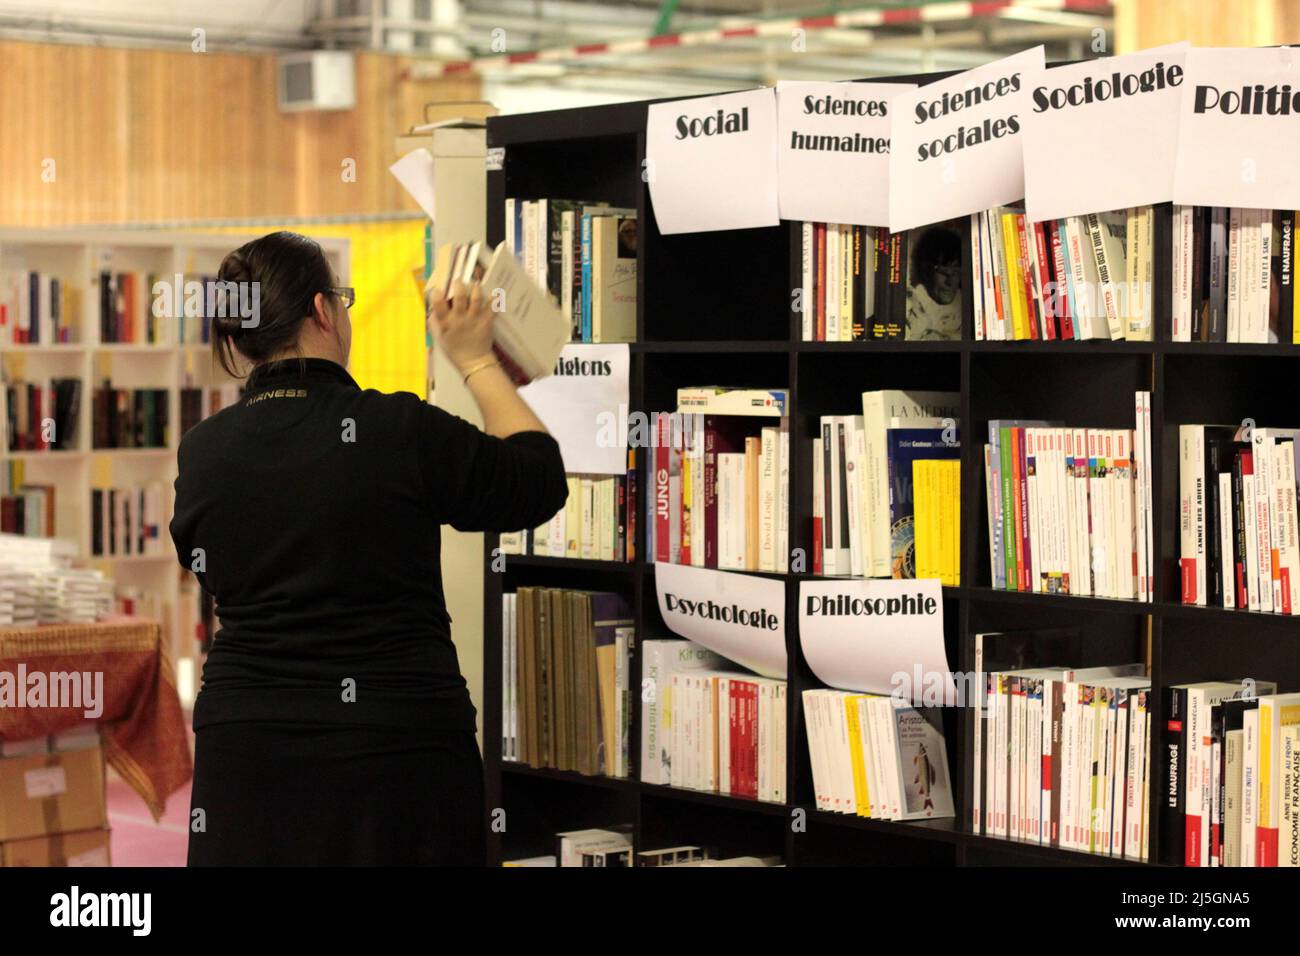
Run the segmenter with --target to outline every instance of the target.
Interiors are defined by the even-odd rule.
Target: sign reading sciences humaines
[[[1026,218],[1035,222],[1135,206],[1168,202],[1172,199],[1185,59],[1190,44],[1181,43],[1127,55],[1094,60],[1048,69],[1022,90],[1028,101],[1021,118],[1024,165]],[[1106,156],[1104,167],[1098,163],[1098,154]]]
[[[1183,85],[1173,197],[1176,204],[1272,209],[1300,209],[1300,50],[1285,47],[1257,49],[1189,49],[1186,58],[1186,77]]]
[[[777,196],[776,113],[775,90],[765,89],[654,104],[648,108],[645,176],[649,185],[657,226],[662,235],[772,226],[779,224]]]
[[[890,99],[913,88],[916,84],[782,81],[776,86],[778,133],[779,211],[783,220],[841,223],[868,226],[887,226],[889,206]]]
[[[1021,131],[1024,120],[1022,91],[1044,71],[1044,52],[1041,46],[899,95],[891,102],[890,197],[889,229],[899,231],[946,220],[1022,199],[1024,183]]]
[[[786,679],[787,659],[785,641],[785,584],[779,579],[666,563],[655,563],[655,577],[659,608],[665,623],[672,631],[764,677]]]

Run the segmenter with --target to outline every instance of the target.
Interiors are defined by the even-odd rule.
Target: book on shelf
[[[801,338],[805,341],[858,341],[880,339],[930,340],[956,340],[961,337],[962,235],[960,221],[937,223],[894,234],[883,228],[805,221],[801,227]]]
[[[1159,742],[1161,780],[1165,782],[1160,803],[1161,863],[1193,867],[1231,866],[1270,867],[1300,865],[1300,792],[1297,788],[1296,746],[1300,727],[1300,694],[1278,694],[1274,681],[1243,679],[1170,685],[1163,690],[1165,723]]]
[[[721,671],[730,663],[725,658],[691,641],[671,639],[648,639],[640,642],[641,654],[642,695],[640,755],[640,779],[648,783],[666,785],[672,784],[673,744],[672,722],[673,675],[680,672]]]
[[[1295,211],[1175,205],[1172,210],[1171,277],[1171,340],[1177,342],[1256,343],[1298,342],[1296,316],[1294,240]]]
[[[1074,669],[1059,662],[1058,656],[1075,652],[1081,639],[1077,629],[975,635],[977,678],[985,684],[979,695],[971,769],[972,825],[976,834],[1143,861],[1148,853],[1150,766],[1150,683],[1140,663]],[[1032,666],[1034,660],[1058,660],[1052,666]]]
[[[630,342],[636,339],[637,237],[637,210],[594,202],[559,199],[505,199],[505,243],[535,284],[547,293],[568,322],[570,341],[592,343]]]
[[[954,810],[945,739],[935,711],[918,709],[903,698],[830,689],[804,690],[802,701],[817,809],[881,820],[911,820],[953,816]]]
[[[157,481],[136,487],[126,488],[92,488],[90,510],[91,526],[91,556],[111,557],[165,554],[165,546],[162,531],[167,519],[163,485]]]
[[[236,382],[226,382],[219,385],[204,387],[192,385],[182,386],[179,391],[179,402],[182,436],[203,419],[237,402],[243,394],[243,386]]]
[[[647,556],[654,561],[720,569],[783,572],[789,567],[788,524],[789,438],[786,391],[696,387],[679,389],[677,413],[654,413],[651,422],[652,442],[648,451],[654,486],[647,491]]]
[[[169,397],[167,389],[115,389],[107,378],[102,387],[94,390],[92,398],[93,449],[123,449],[166,448],[169,444]]]
[[[80,298],[76,289],[64,279],[44,272],[0,268],[0,346],[43,345],[67,344],[79,341]]]
[[[1149,466],[1150,431],[1149,392],[1135,393],[1135,429],[1068,428],[1054,422],[1026,420],[990,420],[984,456],[991,586],[1006,590],[1152,601],[1154,554],[1151,543],[1154,514]]]
[[[533,766],[615,777],[628,777],[631,716],[630,664],[635,635],[633,614],[620,596],[610,592],[592,592],[550,588],[523,587],[502,597],[503,642],[502,759]]]
[[[101,344],[162,344],[170,340],[171,330],[166,327],[167,317],[155,314],[153,290],[158,279],[156,274],[137,271],[116,273],[109,271],[100,271],[98,275],[98,302],[99,340]]]
[[[36,381],[14,380],[0,385],[0,426],[5,432],[4,446],[10,451],[63,451],[76,449],[82,387],[80,378],[50,378]]]
[[[503,369],[515,384],[521,386],[551,373],[569,336],[569,324],[551,299],[535,285],[534,280],[511,254],[503,242],[490,251],[483,242],[444,244],[438,251],[433,272],[425,287],[426,305],[448,297],[457,278],[467,286],[476,281],[481,281],[485,305],[496,313],[493,323],[493,352]]]
[[[1153,287],[1155,214],[1152,206],[1141,206],[1036,222],[1027,222],[1022,206],[998,206],[969,217],[975,339],[994,341],[1097,339],[1152,342],[1154,325]]]
[[[1297,455],[1300,450],[1300,429],[1184,424],[1179,426],[1179,509],[1181,596],[1185,604],[1290,614],[1300,613],[1300,542],[1297,538]]]
[[[635,559],[635,527],[638,486],[633,454],[629,452],[629,467],[626,475],[566,475],[569,492],[565,507],[545,523],[537,528],[504,533],[500,536],[499,549],[502,554],[532,555],[547,557],[629,562]]]
[[[57,490],[54,484],[25,481],[23,463],[19,461],[9,461],[0,466],[0,532],[33,537],[53,538],[56,533],[56,498]]]
[[[607,859],[597,860],[601,855],[610,854],[617,860],[613,865],[632,866],[632,828],[629,823],[607,828],[594,828],[562,832],[555,834],[556,858],[559,867],[575,867],[609,865],[611,861]]]

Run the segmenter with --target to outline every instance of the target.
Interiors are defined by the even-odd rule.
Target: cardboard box
[[[0,843],[47,835],[103,828],[107,824],[103,754],[101,748],[0,759]]]
[[[27,839],[0,844],[0,867],[111,867],[110,829],[104,828]]]

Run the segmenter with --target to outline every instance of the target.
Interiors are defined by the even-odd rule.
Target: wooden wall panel
[[[1195,46],[1259,46],[1293,44],[1300,40],[1300,0],[1122,0],[1115,0],[1115,52],[1125,53],[1188,39]]]
[[[426,99],[476,99],[480,84],[472,77],[440,81],[413,81],[402,78],[407,59],[379,54],[356,55],[357,106],[344,112],[281,114],[276,104],[275,56],[268,54],[231,54],[112,49],[67,45],[0,42],[0,225],[25,226],[365,214],[417,210],[386,170],[393,160],[392,138],[418,119]],[[343,180],[344,159],[356,160],[356,182]],[[42,182],[44,160],[55,161],[55,182]]]

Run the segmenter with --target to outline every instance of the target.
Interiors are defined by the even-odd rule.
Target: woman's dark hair
[[[256,366],[296,345],[303,322],[312,314],[315,294],[328,293],[335,284],[332,270],[318,242],[294,232],[280,231],[255,239],[229,253],[220,264],[215,290],[214,308],[210,310],[214,357],[231,376],[238,376],[235,349]]]

